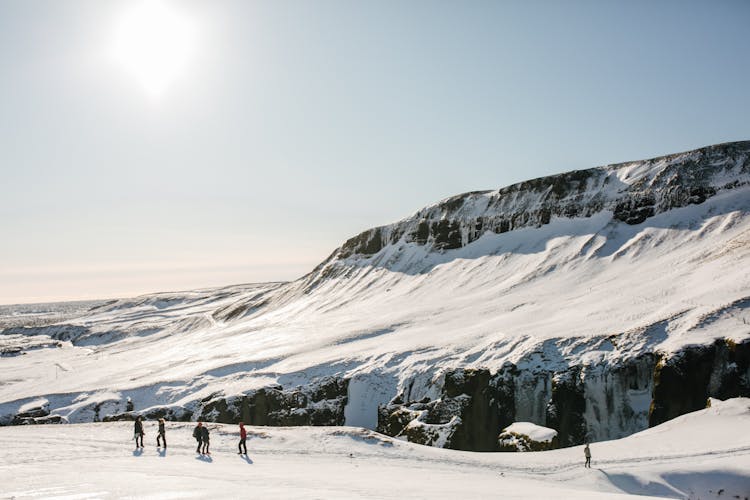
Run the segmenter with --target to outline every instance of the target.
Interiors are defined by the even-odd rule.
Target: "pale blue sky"
[[[107,297],[244,282],[292,279],[304,274],[347,238],[370,227],[391,222],[444,197],[471,190],[496,188],[528,178],[690,149],[714,143],[750,138],[750,1],[520,1],[516,2],[198,1],[163,1],[195,26],[195,44],[183,73],[156,99],[110,57],[115,27],[134,2],[91,0],[0,0],[0,303]]]

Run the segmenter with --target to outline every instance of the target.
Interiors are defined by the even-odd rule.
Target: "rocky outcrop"
[[[494,451],[497,447],[497,434],[499,428],[512,422],[508,394],[499,389],[496,383],[491,383],[490,371],[482,369],[461,369],[447,372],[444,378],[444,397],[433,401],[406,402],[399,396],[388,404],[380,407],[378,415],[378,431],[393,436],[404,438],[412,442],[433,445],[437,442],[442,442],[444,447],[455,449],[482,451]]]
[[[116,395],[85,405],[76,405],[71,422],[94,422],[133,421],[139,416],[149,420],[165,419],[171,421],[189,421],[200,420],[209,422],[234,423],[241,421],[255,425],[280,426],[339,426],[345,423],[345,408],[348,401],[349,380],[341,377],[322,377],[305,385],[286,389],[279,385],[250,390],[239,395],[228,395],[218,392],[185,404],[174,404],[162,406],[136,407],[132,399]],[[14,425],[48,423],[64,423],[68,421],[66,417],[50,414],[50,403],[46,400],[20,400],[6,405],[10,411],[0,414],[0,425]],[[64,406],[79,396],[61,397],[57,395],[53,398],[55,406],[61,413],[71,415],[70,407]],[[158,390],[158,386],[150,389]]]
[[[553,217],[589,217],[604,210],[611,211],[614,219],[630,224],[640,224],[655,215],[675,208],[701,203],[721,192],[750,184],[750,140],[711,146],[692,151],[641,161],[575,171],[526,181],[493,191],[479,191],[462,194],[425,208],[397,223],[368,230],[346,241],[330,258],[315,270],[325,272],[325,263],[354,256],[372,256],[391,244],[410,243],[427,246],[438,251],[460,248],[474,241],[486,232],[502,233],[525,227],[538,227],[549,223]]]
[[[160,407],[151,408],[142,412],[134,411],[128,411],[121,413],[109,414],[105,416],[100,420],[104,422],[123,421],[133,421],[139,416],[143,417],[147,420],[156,420],[163,418],[168,421],[179,421],[186,422],[192,420],[193,412],[187,409],[179,407],[174,408]]]
[[[750,340],[737,344],[731,341],[721,339],[708,346],[696,346],[683,350],[675,356],[660,359],[655,369],[653,398],[649,414],[649,425],[654,426],[683,414],[704,408],[709,397],[721,399],[750,395]]]
[[[498,442],[499,430],[516,421],[527,421],[557,431],[554,446],[574,446],[589,440],[611,439],[625,436],[689,412],[704,408],[708,398],[750,397],[750,340],[739,344],[721,339],[708,346],[691,346],[669,357],[645,354],[609,365],[599,364],[575,366],[559,371],[521,369],[509,363],[495,374],[483,369],[459,369],[446,372],[440,398],[408,402],[401,395],[378,409],[378,432],[418,443],[472,451],[497,451],[531,445],[518,437],[507,436]]]
[[[320,425],[343,425],[345,420],[344,411],[347,401],[348,379],[327,377],[309,384],[286,390],[279,385],[250,391],[242,395],[226,397],[220,394],[214,394],[201,401],[196,412],[198,420],[227,423],[235,423],[241,421],[257,425],[279,426]]]
[[[583,443],[586,436],[587,428],[584,416],[586,401],[583,381],[581,375],[581,367],[575,367],[567,371],[555,374],[552,378],[552,387],[551,396],[547,408],[546,421],[544,425],[557,431],[560,445],[564,447]]]
[[[67,423],[67,420],[62,416],[54,414],[50,414],[49,407],[49,403],[45,402],[44,403],[30,407],[28,406],[14,416],[9,425],[25,425],[48,424],[52,424]]]
[[[470,449],[480,451],[491,451],[494,447],[489,444],[492,440],[496,439],[497,429],[504,424],[503,413],[500,406],[502,399],[498,393],[497,384],[490,384],[490,372],[486,370],[456,370],[445,375],[444,391],[447,398],[454,398],[469,397],[460,416],[464,425],[459,426],[452,436],[451,443],[455,449]]]
[[[412,442],[433,446],[452,448],[457,431],[467,429],[460,416],[464,413],[467,407],[471,405],[471,398],[466,395],[460,395],[454,398],[447,398],[439,400],[411,403],[399,408],[392,414],[382,410],[378,413],[387,419],[382,424],[397,432],[395,436],[400,437]]]
[[[36,423],[35,419],[44,418],[50,415],[48,403],[43,403],[38,406],[25,408],[24,410],[15,415],[11,423],[13,425],[20,425]]]
[[[559,447],[559,441],[557,437],[557,432],[551,429],[526,422],[519,422],[511,425],[504,429],[498,437],[498,445],[499,451],[510,452],[545,451],[555,449]]]

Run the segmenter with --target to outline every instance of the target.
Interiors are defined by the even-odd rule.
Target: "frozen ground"
[[[236,426],[212,424],[211,458],[196,456],[189,423],[168,423],[168,450],[155,448],[155,422],[146,422],[146,448],[141,452],[133,450],[132,423],[0,427],[0,498],[35,498],[83,499],[88,498],[395,498],[509,498],[614,499],[634,495],[694,499],[744,499],[750,497],[750,417],[750,400],[740,398],[724,402],[714,401],[711,408],[690,414],[627,438],[592,445],[592,469],[584,469],[582,447],[535,453],[472,453],[431,448],[398,441],[363,429],[348,427],[315,427],[275,428],[249,427],[248,458],[236,454]]]

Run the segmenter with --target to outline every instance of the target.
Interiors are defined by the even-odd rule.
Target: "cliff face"
[[[724,398],[750,395],[750,370],[747,359],[750,341],[738,342],[721,338],[712,343],[688,345],[669,352],[657,347],[653,341],[680,322],[673,318],[641,329],[639,334],[650,347],[636,346],[608,359],[591,362],[566,356],[565,367],[534,366],[535,351],[523,354],[497,371],[460,367],[444,372],[444,386],[428,397],[411,402],[406,392],[379,408],[379,431],[425,444],[472,450],[499,450],[496,430],[517,421],[528,421],[557,430],[559,446],[570,446],[592,440],[619,438],[703,407],[708,397]],[[750,185],[750,141],[717,145],[649,160],[605,166],[526,181],[499,190],[465,193],[425,208],[397,223],[368,230],[346,241],[317,271],[310,281],[348,274],[351,265],[372,265],[401,272],[419,273],[422,265],[401,249],[423,247],[421,255],[440,254],[465,248],[487,233],[499,234],[549,225],[555,219],[587,218],[608,214],[612,224],[646,225],[654,216],[691,205],[700,205],[714,197],[740,191]],[[742,298],[726,307],[743,315],[748,301]],[[712,313],[698,320],[692,331],[703,330]],[[742,338],[749,330],[739,325],[732,330]]]
[[[739,344],[718,340],[709,346],[690,346],[670,356],[643,355],[613,363],[575,366],[563,371],[519,369],[516,365],[508,365],[495,373],[482,369],[459,369],[445,373],[442,393],[435,400],[406,401],[403,394],[379,409],[378,431],[419,443],[473,451],[503,451],[503,445],[498,440],[498,431],[514,422],[530,422],[557,430],[556,446],[573,446],[589,441],[620,438],[687,413],[705,408],[708,398],[724,399],[750,396],[750,340]],[[527,408],[530,401],[543,406],[543,412],[536,414]]]
[[[530,422],[556,431],[555,445],[619,438],[704,406],[707,397],[750,396],[750,142],[742,141],[649,160],[578,171],[524,182],[498,190],[463,194],[425,208],[396,223],[367,231],[349,240],[309,274],[295,282],[232,286],[219,289],[160,294],[102,304],[79,317],[52,324],[12,323],[0,335],[3,372],[0,378],[0,424],[70,422],[132,418],[136,412],[148,417],[233,422],[241,419],[263,425],[359,425],[423,444],[469,450],[498,450],[498,433],[514,422]]]
[[[588,217],[603,211],[610,211],[614,219],[629,224],[638,224],[655,215],[675,208],[701,203],[716,194],[750,184],[750,140],[711,146],[688,152],[646,160],[570,172],[523,182],[493,191],[471,192],[452,197],[418,211],[414,215],[396,223],[367,230],[346,241],[329,260],[360,256],[372,256],[388,246],[400,243],[415,243],[436,250],[457,249],[470,244],[486,232],[502,233],[526,227],[538,227],[549,223],[553,217]]]

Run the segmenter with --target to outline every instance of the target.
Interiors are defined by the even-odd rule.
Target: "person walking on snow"
[[[143,448],[143,440],[144,432],[143,428],[142,417],[138,416],[135,421],[134,428],[134,438],[136,442],[136,448]]]
[[[207,426],[203,426],[201,430],[201,434],[203,443],[203,454],[205,454],[210,455],[209,448],[209,430]]]
[[[240,432],[240,437],[239,446],[238,444],[239,449],[238,454],[243,454],[243,446],[244,448],[244,454],[247,455],[246,440],[247,434],[243,422],[239,422]]]
[[[201,453],[202,443],[203,439],[202,428],[202,422],[198,422],[196,427],[195,427],[193,432],[193,436],[197,441],[198,445],[196,451],[196,453]]]
[[[165,422],[164,418],[160,418],[158,422],[157,447],[161,446],[160,445],[160,440],[163,440],[164,444],[164,448],[167,448],[167,446],[165,434]]]
[[[589,445],[590,444],[586,443],[584,449],[584,453],[586,461],[585,462],[585,467],[590,468],[591,466],[591,454],[590,450]]]

